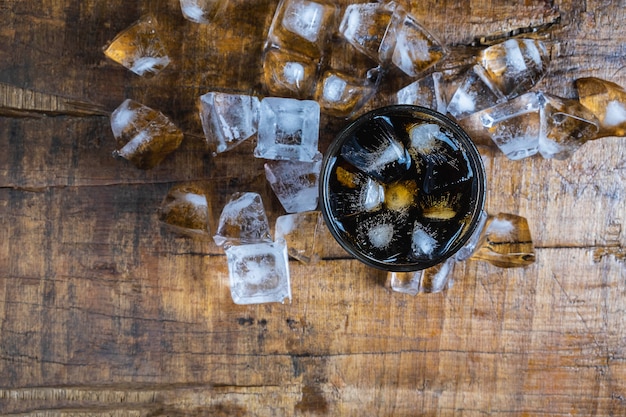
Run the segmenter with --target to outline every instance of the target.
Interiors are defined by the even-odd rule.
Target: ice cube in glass
[[[584,77],[576,80],[575,83],[578,93],[580,103],[595,115],[600,124],[600,130],[596,137],[613,136],[626,136],[626,91],[619,85],[613,82],[593,77]]]
[[[281,97],[290,97],[303,99],[311,96],[315,88],[317,74],[319,63],[303,55],[280,48],[275,47],[271,47],[264,52],[263,61],[264,83],[269,93],[274,96]]]
[[[170,63],[170,59],[164,43],[161,38],[158,32],[156,19],[152,16],[146,16],[134,24],[117,35],[104,49],[104,53],[107,57],[129,69],[136,74],[142,76],[151,76],[157,74],[162,70]]]
[[[215,16],[217,16],[224,8],[227,2],[224,0],[180,0],[180,5],[183,16],[188,20],[195,23],[206,24],[211,22]]]
[[[220,153],[231,149],[251,137],[257,132],[260,102],[257,97],[243,94],[230,94],[218,92],[210,92],[201,96],[199,100],[201,122],[207,142],[213,151]]]
[[[210,238],[210,213],[206,188],[198,184],[178,184],[172,187],[163,201],[160,210],[160,221],[173,231],[185,235],[193,237]]]
[[[580,104],[578,100],[561,98],[543,92],[542,97],[543,102],[542,111],[542,133],[539,139],[539,151],[544,158],[566,159],[588,140],[595,139],[599,129],[596,117],[586,108]]]
[[[162,162],[165,157],[178,148],[183,139],[183,133],[162,113],[130,99],[126,99],[112,113],[110,119],[111,128],[117,143],[117,150],[113,152],[114,156],[118,156],[128,160],[140,169],[150,169]]]
[[[281,239],[274,242],[264,242],[231,246],[225,249],[228,265],[231,296],[235,304],[253,304],[277,302],[283,303],[287,300],[291,301],[291,291],[287,247],[285,241]]]
[[[261,100],[257,144],[253,155],[259,158],[277,160],[313,161],[318,152],[319,129],[320,119],[320,108],[318,102],[311,100],[300,100],[288,98],[268,97]]]
[[[313,210],[304,212],[288,214],[280,216],[276,219],[275,228],[275,240],[282,239],[286,241],[289,256],[303,263],[308,264],[317,262],[320,258],[322,249],[324,228],[323,219],[320,211]]]
[[[338,10],[336,3],[332,0],[282,0],[277,7],[268,35],[268,43],[283,49],[299,53],[311,58],[321,58],[324,48],[324,44],[327,38],[333,31],[328,29],[333,27]]]
[[[214,240],[218,246],[265,242],[271,241],[271,233],[268,220],[261,197],[258,193],[250,192],[236,192],[230,196],[229,200],[224,207],[220,216]]]
[[[300,161],[267,161],[264,166],[266,177],[272,189],[287,213],[293,213],[314,210],[318,207],[319,185],[319,176],[321,168],[322,156],[319,152],[312,162]]]
[[[478,62],[485,70],[488,76],[505,97],[510,99],[528,91],[544,77],[548,70],[549,60],[548,50],[542,41],[533,39],[520,39],[507,40],[484,49],[477,58]]]

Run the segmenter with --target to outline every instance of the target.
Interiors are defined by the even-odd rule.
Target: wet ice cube
[[[354,167],[348,167],[338,166],[335,172],[336,179],[341,186],[338,192],[331,197],[330,203],[336,216],[340,218],[345,217],[352,216],[363,213],[376,211],[380,209],[385,201],[385,189],[382,183],[354,169]]]
[[[460,119],[479,111],[493,106],[499,102],[503,102],[505,98],[490,82],[484,75],[484,71],[480,66],[476,65],[466,71],[457,89],[451,98],[446,111],[456,118]]]
[[[157,74],[169,64],[170,60],[164,43],[161,39],[158,33],[156,19],[152,16],[146,16],[134,24],[117,35],[104,49],[104,53],[107,57],[124,66],[133,72],[141,76],[149,76]]]
[[[626,136],[626,91],[618,84],[605,80],[593,77],[586,77],[575,80],[575,84],[578,91],[579,99],[580,103],[593,113],[600,123],[600,130],[596,137],[611,136]]]
[[[415,222],[411,236],[411,248],[413,256],[418,259],[432,259],[439,247],[438,241],[434,232],[429,227],[418,222]]]
[[[207,195],[207,190],[202,186],[194,184],[178,184],[171,188],[161,205],[160,212],[160,221],[162,222],[175,232],[194,237],[210,238],[210,213]]]
[[[305,55],[310,58],[320,58],[323,52],[325,40],[333,31],[327,30],[333,26],[338,9],[336,3],[332,0],[282,0],[277,7],[269,32],[268,39],[269,43],[280,48]]]
[[[317,262],[320,259],[323,241],[322,237],[324,225],[322,216],[320,211],[308,211],[280,216],[276,219],[275,230],[275,240],[282,239],[286,241],[289,256],[306,264]]]
[[[267,89],[272,95],[299,98],[309,97],[312,93],[315,87],[317,73],[318,67],[318,63],[305,56],[278,48],[273,47],[267,49],[264,54],[263,59],[264,82]]]
[[[111,113],[110,122],[112,131],[117,143],[117,149],[113,154],[128,160],[141,169],[149,169],[159,164],[165,157],[178,148],[183,139],[183,133],[164,115],[158,111],[148,107],[131,99],[127,99]]]
[[[389,271],[387,274],[387,285],[392,291],[406,294],[414,296],[419,294],[422,271],[400,272]]]
[[[468,125],[464,125],[470,134],[474,133],[475,128],[477,135],[487,135],[509,159],[517,160],[534,155],[538,152],[539,140],[541,129],[540,117],[541,105],[540,94],[532,92],[474,114],[468,119],[473,119],[472,128],[467,128],[472,120],[467,120]]]
[[[261,102],[257,145],[253,154],[259,158],[278,160],[289,160],[312,161],[318,152],[319,127],[320,119],[320,108],[318,102],[311,100],[301,100],[286,98],[266,97]]]
[[[411,165],[411,157],[405,146],[397,137],[393,126],[386,117],[376,117],[369,123],[354,132],[353,136],[345,141],[341,149],[341,156],[347,161],[362,171],[381,181],[392,181],[406,174]]]
[[[446,50],[441,43],[430,33],[412,16],[401,11],[397,7],[395,12],[403,16],[398,19],[398,25],[393,30],[395,37],[395,46],[391,57],[392,63],[409,76],[414,77],[419,75],[439,61],[447,54]]]
[[[539,140],[539,151],[544,158],[567,159],[581,146],[587,141],[595,138],[599,129],[596,117],[576,100],[572,99],[566,99],[543,93],[542,120],[542,133]]]
[[[366,78],[359,78],[339,71],[331,70],[322,75],[317,87],[315,98],[321,108],[325,113],[337,116],[348,116],[357,110],[375,94],[377,86],[377,81],[372,81]]]
[[[541,80],[547,72],[549,63],[548,52],[544,43],[540,40],[528,39],[510,39],[501,43],[488,47],[479,54],[478,63],[485,69],[488,76],[501,92],[505,96],[510,99],[526,92]]]
[[[394,44],[390,43],[387,37],[388,29],[392,23],[392,19],[396,5],[392,2],[386,4],[378,3],[365,3],[348,5],[339,26],[339,33],[353,46],[364,54],[375,60],[385,61],[391,52]]]
[[[441,72],[434,72],[400,89],[396,94],[396,103],[414,105],[430,108],[441,113],[445,113],[447,107],[440,87],[442,76]]]
[[[180,0],[180,5],[183,16],[192,22],[204,24],[210,23],[213,18],[221,12],[227,2],[223,0]]]
[[[449,258],[444,261],[434,266],[421,271],[420,289],[419,293],[437,293],[447,290],[452,284],[452,276],[456,262],[454,258]]]
[[[254,135],[257,131],[260,103],[258,97],[239,94],[229,94],[217,92],[210,92],[201,96],[199,100],[200,106],[200,117],[207,142],[218,153],[227,151]]]
[[[219,246],[235,244],[241,244],[263,242],[267,242],[271,241],[271,234],[269,224],[260,194],[249,192],[237,192],[232,195],[224,207],[219,218],[218,225],[214,239],[215,243]]]
[[[515,267],[523,267],[532,264],[535,260],[535,253],[529,226],[526,218],[517,215],[505,213],[501,213],[495,216],[489,216],[486,226],[484,240],[482,244],[472,256],[471,259],[484,260],[498,267],[506,268]]]
[[[293,213],[313,210],[317,208],[318,204],[319,186],[319,176],[321,168],[322,158],[321,153],[318,153],[312,162],[294,161],[268,161],[265,165],[265,173],[267,179],[286,212]]]
[[[235,246],[231,246],[225,249],[228,265],[231,297],[236,304],[252,304],[291,301],[291,291],[287,247],[285,241],[281,239],[274,242],[265,242]]]

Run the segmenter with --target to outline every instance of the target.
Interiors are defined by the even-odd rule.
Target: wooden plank
[[[0,72],[0,86],[10,85],[0,103],[39,114],[56,108],[55,117],[0,118],[0,292],[0,413],[19,415],[112,415],[127,416],[190,415],[502,415],[626,415],[624,296],[626,292],[624,174],[626,159],[622,138],[608,138],[586,144],[569,161],[508,160],[492,148],[482,148],[489,179],[487,206],[491,213],[508,212],[528,217],[537,250],[537,262],[528,268],[503,270],[474,260],[456,267],[454,287],[445,293],[412,297],[385,289],[385,273],[367,268],[330,244],[324,260],[312,266],[291,261],[293,303],[239,306],[231,302],[224,253],[210,240],[191,240],[173,234],[158,223],[158,207],[171,185],[187,181],[210,181],[214,190],[210,202],[218,213],[232,191],[259,191],[272,222],[284,212],[263,177],[263,161],[252,158],[253,141],[214,158],[205,147],[196,106],[197,96],[213,89],[263,94],[259,70],[261,47],[278,0],[232,1],[217,21],[203,27],[183,20],[177,0],[126,2],[119,0],[45,0],[0,2]],[[551,71],[538,88],[572,98],[574,78],[597,75],[625,86],[622,22],[626,11],[619,2],[527,1],[515,4],[501,0],[428,1],[402,3],[457,51],[472,52],[472,42],[550,25],[543,35],[552,53]],[[56,99],[90,103],[111,112],[124,98],[133,98],[162,111],[186,132],[182,147],[152,171],[141,171],[111,156],[114,144],[107,116],[76,117]],[[102,46],[146,12],[156,15],[172,52],[173,64],[154,79],[142,79],[103,57]],[[320,146],[323,151],[346,121],[325,116]],[[389,85],[368,107],[388,102]],[[6,102],[11,93],[24,98]],[[386,80],[397,86],[406,80]]]

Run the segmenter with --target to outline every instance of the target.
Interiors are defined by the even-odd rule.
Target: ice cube
[[[530,92],[511,100],[474,114],[462,124],[470,134],[487,135],[509,159],[517,160],[537,154],[541,130],[540,115],[542,103],[538,93]]]
[[[335,70],[330,70],[322,75],[317,87],[315,98],[321,108],[325,113],[341,117],[348,116],[357,110],[375,94],[378,82],[377,78],[373,81],[365,77],[361,78]]]
[[[447,108],[440,86],[443,75],[439,72],[434,72],[400,89],[396,94],[396,103],[414,105],[430,108],[441,113],[445,113]]]
[[[117,149],[113,154],[128,160],[141,169],[149,169],[157,165],[169,154],[178,148],[183,139],[183,133],[163,114],[131,99],[127,99],[112,112],[110,119],[111,128],[117,143]]]
[[[332,0],[282,0],[277,7],[268,35],[268,43],[281,49],[302,54],[310,59],[318,59],[322,56],[326,39],[332,32],[329,28],[333,27],[338,10],[336,3]]]
[[[194,237],[210,238],[210,211],[205,187],[195,184],[179,184],[174,186],[170,189],[161,206],[160,213],[160,221],[162,222],[175,232]]]
[[[455,255],[455,259],[460,262],[469,259],[477,249],[477,248],[481,246],[483,239],[484,239],[485,227],[488,217],[487,212],[483,211],[480,214],[480,215],[475,228],[472,234],[468,240],[462,248],[458,250]]]
[[[463,78],[448,105],[447,112],[457,119],[461,119],[481,110],[491,107],[500,102],[505,101],[505,97],[491,83],[484,75],[484,71],[480,66],[476,65],[464,73]]]
[[[536,84],[544,77],[548,70],[549,58],[547,49],[543,41],[531,39],[510,39],[501,43],[488,47],[479,54],[478,63],[485,69],[488,76],[501,93],[509,99],[516,97],[526,92]]]
[[[275,229],[275,236],[276,240],[283,239],[286,241],[289,256],[303,263],[308,264],[317,262],[320,258],[320,254],[322,250],[323,239],[322,238],[324,225],[322,216],[320,211],[307,211],[279,216],[276,220]]]
[[[609,81],[593,77],[586,77],[575,80],[575,84],[578,91],[580,103],[593,113],[600,123],[600,131],[596,137],[611,136],[626,136],[626,91],[619,85]]]
[[[280,48],[272,47],[265,50],[263,58],[264,83],[270,94],[279,97],[283,96],[287,97],[302,98],[309,97],[313,92],[315,88],[318,68],[319,63],[303,55],[292,52]]]
[[[321,152],[314,157],[313,162],[293,161],[268,161],[265,165],[265,173],[267,179],[286,212],[293,213],[314,210],[318,207],[319,183],[319,176],[321,168],[322,158]]]
[[[231,296],[235,304],[252,304],[276,302],[284,303],[287,299],[291,302],[291,291],[287,247],[285,241],[281,239],[274,242],[265,242],[232,246],[225,249],[228,263]]]
[[[401,229],[403,226],[403,222],[398,220],[398,216],[388,211],[378,211],[369,213],[365,216],[355,216],[351,220],[356,231],[355,241],[362,251],[377,260],[389,261],[397,258],[407,251],[404,239],[406,235]]]
[[[341,165],[336,168],[335,173],[336,180],[340,186],[333,193],[330,200],[333,212],[339,218],[357,215],[358,214],[376,211],[381,208],[385,199],[385,191],[384,187],[381,183],[357,170],[352,166],[345,166]]]
[[[449,258],[441,263],[423,270],[408,272],[388,272],[387,277],[388,286],[395,292],[408,294],[414,296],[420,293],[438,293],[447,290],[452,284],[452,275],[455,264],[454,258]]]
[[[200,117],[207,142],[218,154],[227,151],[251,137],[257,132],[260,102],[258,97],[240,94],[229,94],[217,92],[210,92],[201,96],[199,100],[200,106]]]
[[[522,267],[532,264],[535,260],[535,255],[534,248],[528,223],[526,218],[513,214],[501,213],[495,216],[489,216],[487,222],[485,231],[484,242],[471,257],[472,259],[483,260],[501,268]]]
[[[413,296],[419,294],[422,271],[400,272],[389,271],[387,274],[387,285],[392,291],[407,294]]]
[[[156,19],[152,16],[146,16],[134,24],[117,35],[104,49],[104,54],[109,58],[127,68],[138,75],[143,76],[151,76],[157,74],[169,64],[170,60],[164,43],[161,39],[158,33]]]
[[[266,97],[261,102],[257,145],[254,152],[255,156],[259,158],[278,160],[287,160],[312,161],[318,152],[319,127],[320,119],[320,108],[318,103],[312,100],[301,100],[286,98]]]
[[[368,123],[355,131],[352,137],[346,140],[341,149],[341,156],[357,168],[371,176],[383,182],[392,181],[404,175],[411,166],[411,158],[407,149],[397,137],[393,125],[385,116],[379,116],[374,118]]]
[[[418,259],[432,259],[439,247],[439,244],[434,231],[432,231],[429,227],[415,221],[411,236],[411,247],[413,256]]]
[[[542,133],[539,139],[539,151],[544,158],[566,159],[588,140],[595,139],[599,129],[599,125],[595,116],[576,100],[560,98],[552,95],[543,93],[541,97],[543,102],[542,111]]]
[[[183,16],[190,21],[197,23],[206,24],[211,22],[215,16],[219,14],[224,8],[227,2],[223,0],[180,0],[180,5]]]
[[[218,246],[264,242],[271,242],[271,234],[269,224],[260,194],[252,192],[238,192],[231,195],[229,200],[222,210],[219,220],[214,240]]]
[[[447,52],[443,45],[418,22],[412,15],[404,13],[400,8],[396,8],[396,13],[402,16],[399,20],[397,26],[392,29],[396,37],[391,60],[393,64],[409,76],[413,77],[417,76],[444,58]]]
[[[378,3],[365,3],[348,5],[339,26],[339,33],[353,46],[364,54],[377,61],[386,61],[393,48],[393,43],[390,43],[386,35],[391,24],[396,5],[393,1],[386,4]]]

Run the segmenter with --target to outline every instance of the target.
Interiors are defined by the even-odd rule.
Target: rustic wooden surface
[[[262,162],[249,157],[250,146],[213,158],[204,149],[194,103],[199,94],[218,89],[260,93],[259,70],[261,44],[278,0],[231,1],[222,19],[203,27],[183,20],[176,0],[51,0],[35,1],[0,0],[0,83],[29,92],[15,109],[4,109],[0,118],[0,404],[0,414],[39,416],[82,415],[132,416],[201,415],[508,416],[626,416],[626,190],[626,155],[624,138],[608,138],[587,144],[568,161],[534,159],[512,162],[496,152],[484,150],[489,179],[488,211],[509,212],[528,217],[537,249],[537,262],[528,268],[504,270],[479,262],[468,262],[455,271],[455,286],[446,293],[413,297],[386,291],[383,275],[335,251],[314,267],[292,262],[293,304],[237,306],[230,299],[224,255],[213,243],[179,238],[158,225],[157,208],[170,186],[181,181],[210,179],[217,189],[212,203],[219,207],[230,192],[245,190],[262,193],[271,219],[282,213],[261,172]],[[574,97],[573,80],[584,76],[602,77],[626,86],[625,1],[527,0],[518,3],[501,0],[424,1],[409,4],[414,13],[450,45],[464,46],[484,36],[503,36],[515,29],[557,22],[545,35],[552,54],[552,70],[538,88],[558,95]],[[181,148],[156,169],[144,172],[111,157],[114,144],[107,117],[98,115],[99,108],[111,111],[126,98],[136,99],[169,115],[187,134]],[[148,11],[168,30],[173,63],[156,78],[144,80],[105,58],[101,48],[119,32]],[[325,117],[320,147],[326,147],[342,122]],[[68,111],[67,100],[97,104],[93,113]],[[34,103],[32,92],[62,97]],[[41,107],[57,106],[55,116],[43,116]]]

